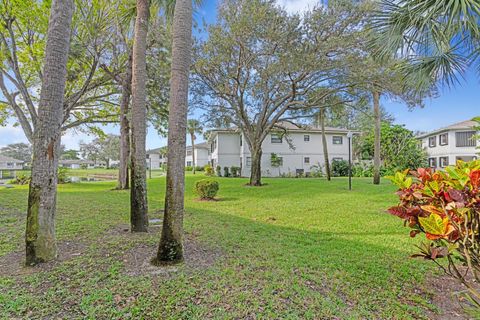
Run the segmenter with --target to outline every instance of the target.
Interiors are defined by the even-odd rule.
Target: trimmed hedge
[[[198,194],[201,199],[206,200],[213,200],[216,195],[217,195],[219,188],[219,183],[216,181],[212,179],[204,179],[197,181],[195,184],[195,192]]]

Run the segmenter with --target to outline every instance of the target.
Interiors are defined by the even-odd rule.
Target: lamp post
[[[352,163],[351,146],[351,142],[353,135],[353,134],[350,130],[347,134],[348,142],[348,164],[349,162],[348,169],[349,186],[349,190],[352,190]]]

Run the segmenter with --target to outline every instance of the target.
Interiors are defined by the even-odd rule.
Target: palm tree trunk
[[[63,116],[63,104],[67,72],[66,68],[70,43],[70,34],[74,5],[73,0],[52,0],[45,53],[43,80],[38,111],[38,119],[34,134],[33,149],[32,174],[29,189],[26,230],[26,265],[32,265],[54,259],[57,254],[55,231],[56,194],[58,159],[60,154],[61,128]]]
[[[328,147],[325,129],[325,108],[321,108],[319,114],[321,127],[322,137],[322,142],[324,154],[325,169],[327,180],[330,181],[331,179],[331,171],[330,164],[329,160]]]
[[[122,93],[120,105],[120,156],[119,167],[118,184],[117,189],[123,190],[129,188],[129,177],[128,172],[130,153],[130,125],[128,117],[131,93],[132,73],[132,56],[130,53],[125,76],[122,85]]]
[[[373,184],[380,184],[380,178],[381,154],[380,156],[381,150],[381,125],[380,102],[380,93],[376,91],[372,92],[373,97],[374,117],[375,128],[374,129],[374,171]]]
[[[196,159],[195,158],[195,141],[194,143],[195,138],[195,134],[193,132],[191,135],[192,150],[192,154],[193,174],[195,174]]]
[[[137,0],[137,14],[135,24],[135,29],[133,49],[132,74],[132,121],[131,125],[132,135],[132,146],[131,191],[131,232],[147,232],[148,224],[147,190],[146,185],[146,81],[146,53],[149,10],[149,0]]]
[[[162,232],[156,259],[156,263],[177,263],[183,261],[183,227],[184,205],[185,173],[186,132],[188,105],[188,94],[189,72],[191,60],[192,30],[192,0],[176,0],[173,21],[172,67],[171,80],[168,143],[167,172],[166,192],[164,216]]]

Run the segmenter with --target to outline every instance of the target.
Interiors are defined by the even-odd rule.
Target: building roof
[[[25,161],[16,159],[6,156],[0,154],[0,162],[8,162],[21,163],[25,163],[23,162]]]
[[[208,143],[207,142],[203,142],[201,143],[195,143],[195,148],[198,149],[209,149]],[[188,147],[187,145],[187,149],[191,149],[192,148],[190,144]]]
[[[468,120],[460,122],[459,122],[446,127],[440,128],[436,130],[422,134],[417,136],[419,138],[424,138],[434,134],[436,134],[447,131],[456,130],[471,130],[474,126],[478,125],[478,123],[472,120]]]
[[[166,149],[166,146],[161,147],[152,149],[146,151],[147,154],[159,154],[162,149]]]

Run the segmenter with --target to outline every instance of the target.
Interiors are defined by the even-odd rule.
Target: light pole
[[[352,190],[352,163],[351,146],[351,142],[353,135],[353,134],[350,130],[347,134],[348,142],[348,163],[349,161],[348,170],[349,186],[349,190]]]

